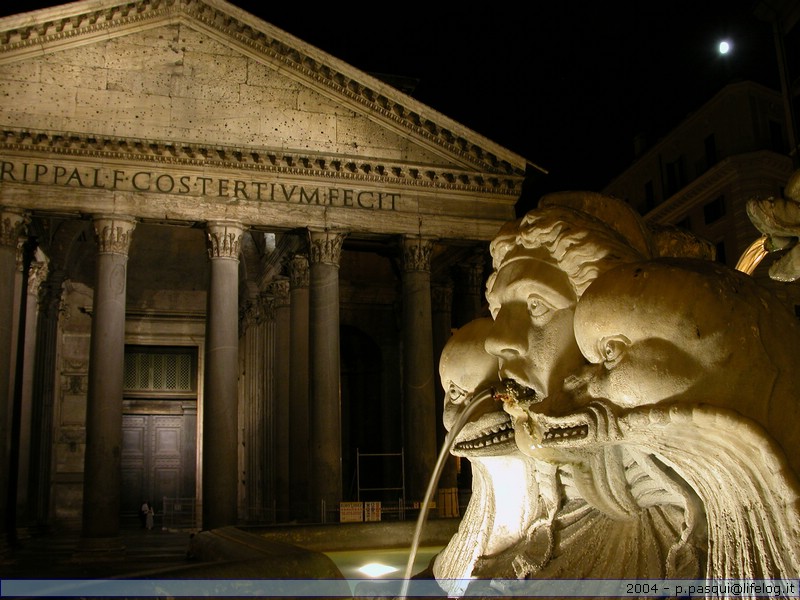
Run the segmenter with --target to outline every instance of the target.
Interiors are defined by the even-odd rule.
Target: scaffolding
[[[386,493],[395,492],[402,502],[405,498],[405,482],[404,453],[402,449],[397,453],[362,453],[357,447],[356,472],[357,500],[362,501],[362,492],[377,492]],[[398,485],[392,485],[376,487],[362,487],[362,461],[364,458],[371,459],[379,459],[385,467],[390,462],[399,460],[400,464],[399,475],[400,480]],[[382,473],[390,472],[392,470],[381,468]]]

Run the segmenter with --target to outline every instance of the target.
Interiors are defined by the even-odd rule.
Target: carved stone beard
[[[517,577],[558,578],[669,578],[696,579],[704,573],[705,528],[702,510],[696,496],[651,455],[621,446],[605,446],[587,462],[558,467],[561,500],[553,524],[553,546],[550,562],[534,572],[517,573]]]
[[[530,460],[538,464],[541,484],[531,496],[532,501],[542,507],[541,515],[519,543],[496,554],[483,556],[477,563],[473,576],[499,579],[538,578],[595,578],[620,577],[663,578],[668,576],[697,577],[700,573],[692,536],[697,504],[690,493],[644,453],[618,444],[620,436],[613,405],[595,401],[581,410],[562,417],[552,417],[535,411],[549,405],[530,397],[518,402],[514,415],[527,414],[528,418],[515,420],[517,439],[532,456]]]
[[[540,491],[548,488],[547,477],[540,470],[555,472],[547,463],[538,463],[516,450],[510,454],[492,457],[481,456],[469,457],[472,468],[472,495],[458,531],[435,560],[433,571],[438,583],[451,596],[460,596],[464,593],[463,581],[472,577],[475,566],[484,555],[507,556],[511,560],[526,548],[542,553],[540,564],[546,563],[549,547],[539,544],[535,550],[531,547],[529,535],[541,523],[549,520],[548,513],[552,512],[541,499]]]
[[[628,443],[645,446],[694,490],[703,506],[708,534],[708,546],[705,577],[711,579],[774,579],[795,577],[800,570],[800,482],[787,462],[785,454],[761,426],[735,412],[705,405],[672,404],[637,408],[622,416],[619,421],[623,439]]]
[[[498,579],[553,578],[581,579],[624,578],[672,578],[695,579],[704,574],[704,563],[705,521],[697,497],[654,458],[638,451],[617,446],[598,447],[596,454],[586,460],[558,466],[539,463],[539,480],[550,484],[541,485],[535,502],[542,507],[541,514],[520,542],[494,555],[486,555],[476,562],[474,576]]]
[[[475,574],[502,578],[599,578],[764,579],[793,578],[800,569],[800,484],[779,447],[756,423],[734,412],[706,405],[677,404],[636,407],[615,417],[616,406],[596,401],[581,411],[562,417],[539,416],[539,433],[551,443],[548,458],[556,456],[551,446],[559,445],[557,510],[551,522],[540,521],[537,527],[550,529],[548,534],[529,533],[530,543],[548,545],[550,549],[517,547],[478,561]],[[559,427],[561,431],[587,431],[584,437],[546,435]],[[544,564],[526,560],[527,556],[548,556]],[[544,490],[540,488],[536,502],[542,503]]]

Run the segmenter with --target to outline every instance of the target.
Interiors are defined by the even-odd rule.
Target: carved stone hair
[[[490,247],[495,272],[491,275],[489,283],[490,288],[498,271],[504,264],[528,256],[530,250],[543,249],[547,252],[556,266],[566,274],[577,297],[581,296],[586,287],[602,273],[618,265],[645,258],[646,254],[635,248],[633,243],[624,238],[608,224],[584,212],[563,206],[550,205],[533,210],[522,218],[506,224],[492,242]]]

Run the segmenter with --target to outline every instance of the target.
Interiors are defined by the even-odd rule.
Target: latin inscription
[[[264,202],[280,202],[324,206],[338,206],[372,210],[395,210],[401,194],[334,187],[315,187],[293,184],[245,179],[225,178],[194,175],[177,175],[157,171],[75,167],[71,166],[5,161],[0,161],[0,183],[6,182],[53,185],[89,189],[99,189],[226,198],[237,200]]]

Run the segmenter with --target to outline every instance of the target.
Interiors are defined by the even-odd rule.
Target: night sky
[[[533,181],[526,191],[524,204],[548,191],[568,189],[601,189],[633,161],[633,139],[639,134],[652,144],[729,82],[749,78],[778,89],[778,79],[771,25],[754,17],[752,0],[673,0],[581,1],[577,0],[481,3],[467,9],[463,3],[426,2],[352,3],[263,2],[254,0],[233,0],[236,5],[366,72],[410,77],[418,82],[413,97],[548,170],[551,175]],[[59,4],[54,2],[3,3],[1,14]],[[717,53],[717,43],[725,36],[733,42],[733,51],[724,58]]]

